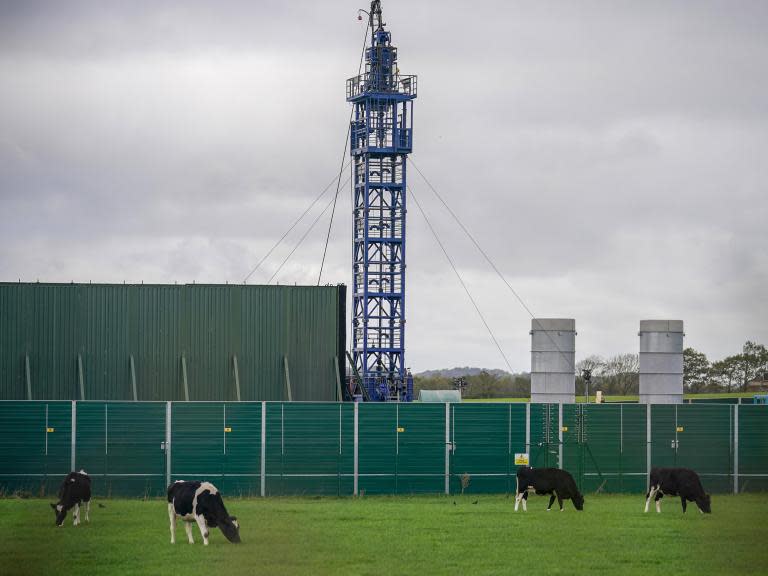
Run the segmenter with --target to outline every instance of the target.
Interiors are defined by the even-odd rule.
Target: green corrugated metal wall
[[[186,365],[189,400],[237,401],[233,358],[237,359],[242,400],[287,400],[284,361],[287,356],[293,400],[320,401],[337,400],[336,361],[343,372],[345,287],[341,286],[309,287],[218,285],[109,285],[0,283],[0,399],[28,399],[28,382],[33,399],[57,399],[80,400],[81,372],[85,400],[133,400],[132,356],[138,400],[186,400],[182,377],[182,356]],[[27,380],[27,357],[30,376]]]
[[[649,447],[653,466],[688,466],[698,471],[708,492],[752,491],[768,489],[768,405],[653,405],[636,405],[451,404],[227,402],[80,402],[0,401],[0,492],[23,490],[35,494],[55,492],[61,479],[72,467],[74,435],[74,467],[89,472],[98,495],[145,497],[162,495],[169,479],[208,479],[227,493],[246,496],[294,494],[351,495],[356,483],[360,494],[441,493],[461,493],[462,477],[467,478],[466,493],[512,492],[515,488],[514,454],[528,452],[533,466],[561,466],[570,471],[584,492],[645,492]]]

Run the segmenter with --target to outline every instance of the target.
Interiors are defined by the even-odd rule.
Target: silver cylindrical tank
[[[683,403],[683,320],[640,320],[639,372],[639,398],[641,403]]]
[[[531,402],[550,403],[575,403],[575,319],[540,318],[532,320],[531,334],[532,338],[531,363]]]

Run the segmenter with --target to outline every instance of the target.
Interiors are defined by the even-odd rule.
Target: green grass
[[[513,513],[513,499],[502,496],[318,498],[272,498],[261,500],[228,499],[228,508],[241,522],[242,545],[230,545],[218,530],[212,532],[210,547],[203,547],[195,526],[195,546],[188,545],[180,522],[177,531],[177,545],[170,545],[165,502],[159,501],[108,500],[104,509],[93,506],[91,524],[73,527],[69,516],[65,526],[57,529],[47,500],[0,500],[0,570],[3,574],[100,575],[143,574],[223,575],[258,574],[462,574],[622,574],[707,575],[768,573],[768,494],[713,496],[713,515],[700,515],[695,508],[683,516],[678,499],[666,498],[663,514],[643,513],[643,495],[587,495],[585,512],[576,512],[568,501],[564,512],[545,512],[547,498],[531,496],[528,513]]]

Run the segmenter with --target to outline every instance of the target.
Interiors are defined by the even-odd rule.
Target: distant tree
[[[736,363],[742,391],[746,391],[749,383],[768,370],[768,351],[764,345],[748,341],[744,345],[741,354],[737,355]]]
[[[710,379],[713,384],[727,392],[732,392],[734,386],[739,384],[739,356],[729,356],[722,360],[713,362],[710,367]]]
[[[683,380],[684,388],[690,392],[695,393],[704,391],[709,381],[710,371],[710,365],[705,354],[697,351],[689,347],[683,350]]]
[[[605,361],[601,374],[600,383],[603,390],[606,394],[625,395],[637,394],[639,391],[639,355],[629,353],[627,354],[621,354],[611,357]]]

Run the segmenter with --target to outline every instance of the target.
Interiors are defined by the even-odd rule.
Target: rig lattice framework
[[[380,2],[376,0],[370,5],[369,24],[372,32],[370,45],[365,48],[365,69],[363,73],[347,80],[347,99],[354,107],[350,130],[350,149],[353,160],[353,227],[352,351],[355,367],[372,400],[412,400],[412,379],[405,366],[406,196],[406,159],[412,148],[413,103],[417,90],[416,76],[400,74],[397,63],[397,48],[391,45],[391,36],[382,19]]]

